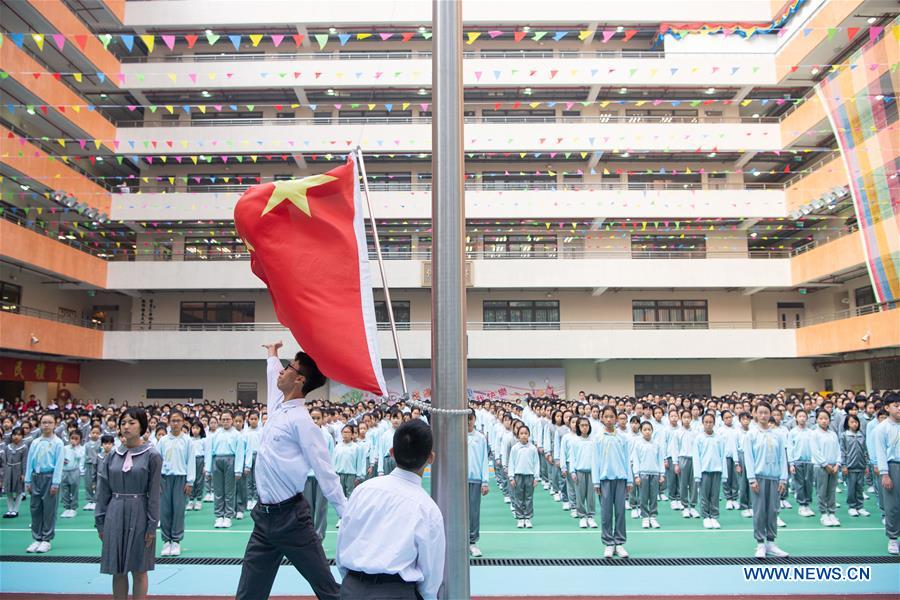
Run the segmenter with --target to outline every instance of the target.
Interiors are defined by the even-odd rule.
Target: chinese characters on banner
[[[80,380],[80,365],[76,364],[34,360],[28,359],[0,358],[0,381],[18,381],[78,384]]]

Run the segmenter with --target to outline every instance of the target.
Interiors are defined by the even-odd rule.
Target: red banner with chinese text
[[[0,380],[7,381],[51,382],[76,384],[80,382],[80,364],[25,359],[7,358],[0,358]]]

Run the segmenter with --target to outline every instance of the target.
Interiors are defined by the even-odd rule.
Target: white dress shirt
[[[275,357],[269,357],[267,363],[267,396],[268,418],[262,429],[256,461],[256,482],[260,501],[266,505],[285,501],[303,491],[309,471],[313,471],[325,496],[334,507],[338,514],[342,516],[346,502],[339,479],[334,470],[321,432],[311,418],[302,398],[286,401],[276,385],[278,374],[282,368],[281,362]]]
[[[437,505],[421,486],[421,479],[417,474],[397,468],[390,475],[375,478],[365,482],[354,490],[341,522],[337,540],[336,562],[343,577],[350,570],[372,574],[399,574],[406,582],[416,582],[419,593],[425,600],[435,600],[443,578],[445,554],[445,538],[442,515]]]

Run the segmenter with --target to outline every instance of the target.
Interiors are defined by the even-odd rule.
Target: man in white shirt
[[[434,461],[433,438],[430,427],[417,418],[400,425],[393,434],[393,447],[390,451],[398,467],[389,475],[369,480],[355,489],[344,513],[338,536],[336,562],[343,577],[341,588],[341,600],[356,600],[361,598],[410,599],[436,600],[443,576],[445,553],[445,539],[442,513],[436,504],[420,485],[426,466]]]
[[[312,420],[304,404],[305,395],[327,382],[311,357],[300,351],[285,368],[277,356],[282,343],[263,346],[268,350],[267,369],[267,420],[262,429],[257,453],[255,473],[259,502],[252,511],[254,528],[245,551],[240,581],[236,596],[236,600],[263,600],[268,598],[282,558],[286,556],[308,582],[319,599],[338,600],[341,592],[331,572],[320,541],[314,529],[309,504],[302,494],[310,468],[314,472],[324,495],[334,506],[339,517],[343,515],[346,502],[338,476],[334,471],[321,433]]]

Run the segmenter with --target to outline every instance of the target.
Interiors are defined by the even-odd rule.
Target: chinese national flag
[[[377,330],[357,167],[351,155],[346,163],[325,173],[297,180],[279,181],[250,187],[237,202],[234,213],[235,226],[250,252],[252,270],[268,287],[278,320],[289,329],[304,351],[313,358],[324,375],[347,386],[382,395],[386,392],[376,338]]]

